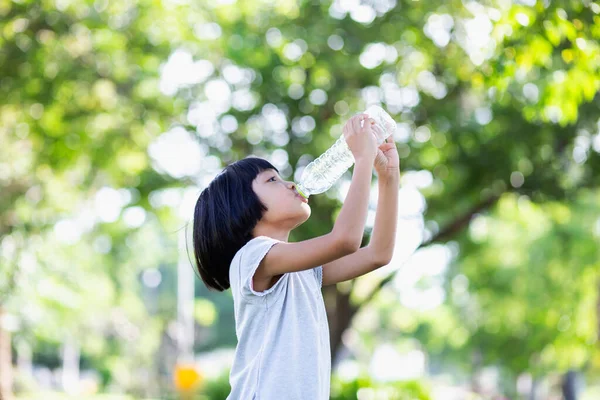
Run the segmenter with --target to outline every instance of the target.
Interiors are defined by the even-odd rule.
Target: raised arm
[[[379,177],[378,186],[378,202],[374,227],[369,244],[353,253],[323,265],[323,286],[356,278],[374,270],[389,263],[393,255],[396,235],[398,214],[399,162],[397,151],[394,143],[385,143],[380,146],[380,151],[375,162],[375,168]]]
[[[360,246],[366,221],[372,172],[372,167],[377,151],[376,139],[371,129],[370,120],[366,120],[362,128],[361,123],[364,113],[350,119],[344,128],[344,135],[349,147],[355,157],[355,164],[351,184],[345,201],[331,232],[319,237],[295,243],[279,243],[273,246],[262,261],[255,275],[263,279],[276,276],[288,272],[294,272],[313,268],[339,258],[356,251]]]

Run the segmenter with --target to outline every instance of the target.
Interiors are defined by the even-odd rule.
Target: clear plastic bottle
[[[342,134],[335,143],[324,153],[306,166],[299,181],[296,186],[298,193],[308,199],[309,195],[322,193],[328,190],[344,173],[349,168],[353,165],[355,161],[353,155],[348,146]],[[372,129],[377,137],[377,141],[379,145],[389,136],[395,132],[396,128],[396,123],[389,114],[380,107],[374,105],[367,108],[364,113],[376,121]]]

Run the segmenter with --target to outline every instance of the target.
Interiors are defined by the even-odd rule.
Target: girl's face
[[[260,222],[290,230],[306,221],[311,214],[311,210],[307,200],[300,196],[296,190],[293,182],[283,180],[276,171],[272,169],[268,169],[259,173],[252,183],[253,189],[261,201],[268,209],[263,215]]]

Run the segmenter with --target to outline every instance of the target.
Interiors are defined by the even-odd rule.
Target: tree
[[[401,123],[396,137],[404,171],[428,171],[433,183],[422,191],[427,201],[426,219],[432,228],[424,246],[457,238],[478,214],[492,210],[506,193],[526,195],[535,203],[568,201],[579,189],[597,187],[599,159],[596,110],[598,106],[597,3],[574,1],[535,2],[532,6],[494,1],[464,3],[454,0],[442,4],[410,1],[355,3],[312,1],[266,3],[253,1],[225,4],[176,1],[123,3],[82,1],[62,4],[55,10],[49,4],[24,0],[0,5],[2,41],[0,71],[2,92],[7,94],[0,103],[1,157],[10,167],[0,177],[0,240],[3,256],[0,271],[10,313],[19,305],[13,283],[30,277],[17,253],[33,254],[37,238],[47,238],[48,231],[100,192],[115,197],[113,189],[129,200],[127,207],[140,207],[170,229],[176,229],[174,212],[154,207],[150,196],[165,188],[202,187],[213,171],[192,176],[163,169],[147,148],[162,133],[191,137],[201,150],[205,172],[250,154],[270,158],[288,178],[325,150],[341,132],[343,121],[372,102],[380,102]],[[342,334],[361,305],[351,302],[352,291],[332,287],[325,292],[331,317],[332,352],[339,350]],[[329,231],[340,202],[333,196],[316,196],[313,202],[313,217],[290,237],[294,241]],[[115,221],[96,223],[89,232],[89,241],[108,235],[113,241],[106,265],[117,265],[134,255],[124,241],[132,229]],[[377,283],[365,299],[373,299],[393,276]],[[35,273],[40,280],[52,274],[44,270]],[[114,285],[120,286],[119,274],[110,275]]]
[[[211,40],[181,44],[192,57],[197,54],[213,63],[213,75],[183,93],[193,98],[186,125],[207,137],[208,144],[223,131],[218,123],[235,117],[238,128],[227,137],[233,145],[221,154],[225,162],[250,153],[269,156],[284,145],[288,160],[281,163],[285,173],[304,165],[313,157],[326,149],[338,133],[350,110],[361,110],[367,102],[382,101],[401,123],[400,146],[404,170],[423,169],[432,172],[434,183],[426,192],[428,218],[442,228],[429,243],[447,240],[467,226],[473,214],[491,208],[506,191],[530,195],[534,200],[563,199],[583,187],[595,186],[598,155],[590,150],[594,136],[598,64],[594,54],[596,32],[590,23],[595,17],[595,6],[570,1],[545,5],[541,2],[532,7],[491,2],[485,4],[453,2],[435,5],[406,1],[390,7],[371,8],[373,18],[361,17],[358,11],[346,10],[341,3],[327,4],[308,2],[259,9],[251,4],[218,6],[204,10],[219,27]],[[350,304],[349,293],[331,293],[339,320],[332,320],[332,346],[335,353],[342,334],[359,305]],[[300,228],[295,238],[306,237],[328,229],[334,205],[328,199],[315,198],[315,222]],[[211,91],[231,86],[231,90],[220,101]],[[247,71],[250,81],[236,81],[234,71]],[[253,100],[244,105],[239,99],[249,93]],[[389,280],[384,280],[368,298],[372,297]]]
[[[18,318],[22,328],[34,324],[31,331],[17,331],[22,340],[35,333],[54,341],[67,333],[75,335],[93,325],[102,333],[115,320],[92,317],[89,313],[121,309],[121,325],[141,317],[140,301],[129,291],[138,271],[118,269],[140,256],[124,240],[138,227],[116,220],[122,208],[140,214],[139,206],[151,210],[149,192],[172,185],[174,180],[153,169],[145,148],[153,137],[170,124],[168,120],[182,108],[158,91],[159,65],[170,53],[169,40],[176,40],[175,28],[152,28],[160,18],[177,18],[169,8],[146,1],[133,4],[85,1],[57,4],[33,1],[7,1],[0,4],[1,30],[0,72],[3,97],[0,103],[0,158],[2,162],[0,210],[0,308]],[[3,378],[10,372],[10,343],[0,344]],[[49,318],[44,323],[23,312],[24,304]],[[146,324],[143,334],[157,337],[151,322],[137,320],[135,324]],[[10,382],[3,382],[0,397],[9,398]],[[90,346],[98,350],[98,336],[89,335]],[[97,297],[89,286],[104,291]],[[0,335],[2,341],[9,337],[5,329]],[[44,293],[37,291],[42,284],[48,290]],[[116,203],[116,209],[104,209]],[[116,342],[122,339],[116,331]]]

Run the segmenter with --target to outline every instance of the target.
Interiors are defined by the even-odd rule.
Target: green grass
[[[29,393],[21,394],[16,397],[16,400],[37,400],[41,399],[48,400],[140,400],[133,397],[127,395],[111,394],[102,394],[90,395],[86,396],[78,395],[70,396],[64,393],[58,392],[36,392],[34,393]],[[144,399],[147,400],[153,400],[151,399]]]

